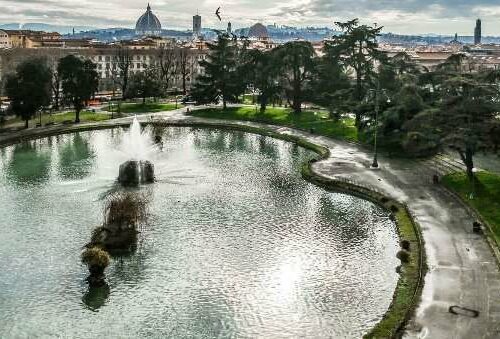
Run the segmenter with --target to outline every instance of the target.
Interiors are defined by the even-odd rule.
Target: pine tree
[[[200,65],[204,70],[203,74],[198,77],[192,92],[195,99],[201,103],[216,103],[222,100],[223,108],[226,109],[227,103],[236,101],[238,96],[242,91],[242,84],[243,80],[239,77],[237,55],[238,57],[238,47],[237,40],[224,33],[219,33],[218,40],[214,43],[208,44],[209,51],[207,55],[207,59],[200,62]]]

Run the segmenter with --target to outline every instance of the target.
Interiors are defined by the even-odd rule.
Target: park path
[[[422,230],[427,258],[428,269],[420,303],[405,332],[405,338],[462,338],[466,339],[487,338],[500,338],[500,272],[494,256],[485,238],[472,232],[472,224],[474,218],[453,195],[441,187],[432,183],[432,175],[451,171],[447,160],[434,162],[418,161],[379,157],[380,170],[373,170],[369,168],[372,158],[372,153],[362,146],[344,141],[331,139],[284,127],[248,122],[195,118],[184,114],[186,109],[142,115],[138,118],[142,121],[160,120],[173,124],[201,123],[206,124],[244,125],[269,129],[280,134],[296,135],[316,144],[322,145],[330,149],[331,157],[313,164],[313,171],[322,176],[335,179],[344,178],[354,182],[359,185],[379,191],[406,204]],[[22,131],[10,136],[0,136],[0,144],[7,144],[14,138],[76,130],[83,126],[71,127],[54,126],[41,129]],[[475,318],[464,315],[456,315],[449,313],[449,307],[456,305],[479,311],[479,316]],[[110,121],[85,125],[89,128],[130,123],[131,117]]]

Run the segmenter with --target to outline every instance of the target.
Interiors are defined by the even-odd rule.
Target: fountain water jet
[[[149,159],[149,154],[155,147],[150,141],[149,137],[141,132],[141,126],[137,118],[135,117],[128,132],[124,136],[122,144],[122,148],[132,159],[120,165],[118,181],[123,185],[138,185],[142,183],[151,183],[155,181],[154,170],[154,166]]]

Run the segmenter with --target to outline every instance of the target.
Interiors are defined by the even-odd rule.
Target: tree
[[[458,75],[447,80],[443,84],[442,94],[443,100],[441,104],[439,114],[435,115],[436,122],[441,131],[443,139],[451,149],[457,151],[466,167],[469,179],[473,180],[474,156],[478,151],[495,148],[495,139],[490,131],[498,124],[497,115],[500,109],[498,102],[498,90],[496,86],[491,84],[480,82],[477,75],[471,76]]]
[[[51,84],[54,102],[53,108],[58,111],[60,107],[61,89],[61,79],[57,69],[52,72],[53,75]]]
[[[239,78],[239,74],[237,64],[237,51],[238,47],[236,39],[232,39],[228,34],[219,32],[217,42],[208,44],[208,50],[207,59],[200,62],[200,66],[205,70],[196,80],[195,86],[192,91],[193,96],[197,101],[208,103],[222,101],[224,110],[227,108],[227,102],[236,101],[238,96],[242,91],[242,85],[243,79]]]
[[[306,87],[308,82],[311,78],[314,67],[313,58],[315,54],[313,47],[309,42],[303,41],[292,41],[278,47],[276,51],[278,59],[280,62],[280,71],[285,81],[285,92],[289,100],[291,99],[293,111],[296,113],[300,113],[302,109],[302,104],[306,97]]]
[[[349,102],[352,90],[347,69],[340,59],[336,52],[336,47],[330,42],[326,40],[323,50],[323,56],[317,59],[314,69],[314,74],[312,84],[313,93],[310,100],[315,103],[328,109],[331,115],[337,112],[336,117],[341,113],[349,111],[351,106]]]
[[[52,94],[51,89],[52,73],[50,69],[42,59],[30,59],[20,64],[16,69],[16,73],[8,76],[6,82],[6,93],[11,101],[11,106],[14,113],[25,121],[25,128],[28,128],[28,122],[41,108],[50,104]]]
[[[75,123],[80,123],[80,111],[84,108],[86,103],[90,100],[98,89],[99,81],[99,76],[96,70],[96,66],[91,60],[83,60],[73,55],[68,55],[60,60],[58,66],[57,71],[61,78],[63,93],[65,99],[72,104],[75,110]]]
[[[129,97],[138,97],[142,98],[143,106],[146,102],[146,98],[160,96],[162,92],[161,89],[161,85],[160,81],[158,77],[158,72],[152,67],[148,67],[144,72],[140,72],[133,74],[130,80],[130,84],[127,95]]]
[[[117,81],[121,88],[122,95],[122,99],[124,99],[128,89],[130,74],[130,68],[133,62],[132,57],[129,50],[123,47],[119,47],[114,58],[114,62],[117,67],[113,67],[113,71],[118,71]]]
[[[249,79],[249,83],[253,86],[254,89],[259,91],[260,112],[264,112],[265,111],[269,102],[278,92],[280,87],[278,82],[279,70],[276,58],[276,51],[261,51],[256,49],[248,52],[247,67],[243,70]]]
[[[160,75],[160,79],[162,83],[164,92],[167,93],[172,79],[176,75],[177,71],[176,67],[178,66],[176,61],[177,57],[177,52],[174,48],[166,46],[161,46],[158,52],[158,59]]]
[[[193,69],[195,63],[192,55],[189,49],[185,48],[180,48],[178,54],[177,65],[177,69],[182,81],[182,86],[183,94],[186,95],[187,91],[187,81],[188,77],[192,75]]]
[[[336,47],[332,53],[338,56],[344,65],[353,69],[355,73],[355,77],[356,81],[353,96],[356,102],[361,103],[365,96],[367,91],[367,85],[374,82],[370,80],[374,72],[375,63],[383,58],[383,53],[378,50],[378,44],[376,40],[383,27],[375,27],[364,25],[360,25],[358,19],[354,19],[345,23],[339,22],[335,23],[343,33],[332,38],[332,45]],[[356,112],[356,126],[361,127],[361,117],[359,109]]]

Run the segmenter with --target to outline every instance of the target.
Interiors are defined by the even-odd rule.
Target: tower
[[[231,22],[228,22],[227,29],[227,33],[230,34],[232,33],[232,26]]]
[[[193,16],[193,35],[195,36],[199,36],[201,33],[201,28],[202,30],[201,23],[201,16],[197,14],[198,15]]]
[[[474,33],[474,44],[477,45],[481,44],[482,34],[482,24],[480,19],[477,19],[475,28]]]

